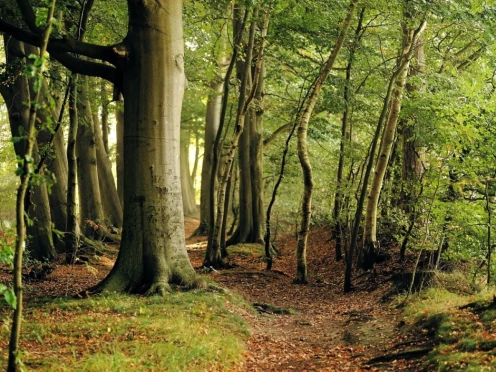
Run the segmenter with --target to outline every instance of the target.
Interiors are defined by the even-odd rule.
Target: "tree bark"
[[[79,197],[80,225],[85,227],[85,234],[89,237],[99,237],[97,233],[91,231],[91,228],[87,222],[91,221],[97,224],[105,224],[105,219],[102,203],[98,177],[96,146],[95,127],[92,112],[88,95],[88,78],[81,77],[79,80],[78,89],[77,109],[78,117],[78,125],[76,146],[77,150],[77,173]]]
[[[119,105],[118,109],[117,109],[115,114],[116,120],[117,147],[116,162],[117,184],[117,191],[121,206],[124,207],[124,114],[122,105]]]
[[[204,147],[204,153],[202,166],[201,179],[200,208],[200,224],[198,228],[195,232],[195,235],[207,235],[209,230],[210,223],[209,219],[210,215],[210,195],[217,196],[210,189],[210,180],[212,176],[213,163],[213,145],[219,127],[222,101],[222,96],[223,84],[222,80],[214,80],[210,85],[210,91],[208,96],[206,113]],[[213,205],[217,204],[214,201]]]
[[[181,186],[183,202],[183,212],[185,216],[189,216],[194,215],[197,211],[193,182],[190,172],[189,155],[189,146],[190,136],[183,131],[183,138],[181,139],[180,154],[181,182]]]
[[[93,110],[93,116],[94,130],[95,136],[98,179],[105,221],[105,225],[111,225],[117,227],[122,227],[123,217],[121,203],[118,194],[116,184],[112,170],[112,164],[105,148],[105,143],[102,134],[101,125],[100,127],[99,119],[97,114],[98,110]]]
[[[313,179],[311,166],[308,151],[307,134],[309,121],[323,85],[337,57],[351,24],[353,13],[359,0],[352,0],[349,5],[346,17],[343,23],[336,43],[326,63],[319,76],[309,97],[299,122],[297,134],[298,144],[298,155],[303,174],[304,188],[303,198],[301,212],[301,220],[300,229],[298,233],[297,248],[297,271],[294,279],[294,283],[301,284],[306,284],[308,281],[306,259],[306,248],[310,222],[313,185]]]
[[[68,179],[67,198],[66,210],[67,224],[65,231],[65,239],[66,262],[72,264],[75,260],[79,243],[79,233],[77,217],[76,195],[77,175],[77,161],[76,146],[78,127],[77,102],[77,75],[74,73],[70,81],[69,108],[69,126],[67,151],[68,167],[68,171],[67,175]]]
[[[425,21],[423,21],[417,30],[406,30],[406,23],[403,24],[403,33],[404,37],[401,57],[399,61],[398,76],[396,82],[390,107],[389,114],[382,138],[374,175],[370,188],[367,205],[366,212],[364,232],[365,236],[365,244],[363,256],[361,259],[361,267],[367,270],[373,268],[376,250],[378,245],[376,233],[377,227],[377,210],[379,198],[385,174],[395,137],[399,114],[401,109],[401,101],[403,96],[403,92],[406,82],[411,58],[417,46],[417,42],[426,25]]]
[[[29,205],[28,216],[34,223],[27,226],[27,235],[29,238],[26,246],[31,258],[43,261],[49,261],[53,260],[55,256],[55,252],[52,235],[52,230],[49,201],[46,183],[44,182],[38,186],[29,186],[30,192],[27,196]],[[0,92],[6,104],[8,112],[11,129],[12,137],[17,138],[26,136],[30,114],[30,104],[31,100],[30,85],[25,75],[20,74],[13,81],[9,81],[9,85],[1,85]],[[23,44],[11,37],[4,35],[4,46],[6,51],[7,63],[16,63],[17,59],[25,56]],[[14,148],[17,156],[24,159],[27,148],[27,141],[24,139],[14,143]],[[37,143],[33,143],[32,155],[35,165],[39,160],[39,152]]]
[[[239,165],[239,201],[240,205],[239,212],[239,222],[235,231],[226,244],[231,245],[242,243],[259,243],[263,244],[264,240],[263,213],[263,144],[262,140],[263,126],[263,105],[264,83],[264,68],[262,63],[257,89],[254,99],[256,103],[257,108],[250,108],[247,113],[245,123],[246,128],[241,135],[238,157]],[[251,72],[249,70],[248,85],[251,86]],[[242,72],[244,66],[240,66]]]
[[[365,11],[365,7],[361,9],[353,43],[349,52],[348,61],[346,69],[346,77],[343,95],[345,106],[342,118],[339,159],[338,163],[335,198],[333,213],[334,226],[333,227],[333,236],[335,240],[335,260],[339,262],[342,258],[342,253],[343,239],[342,235],[343,229],[343,220],[341,215],[343,200],[343,176],[345,157],[346,144],[351,140],[351,132],[349,129],[349,123],[352,113],[351,90],[352,81],[351,76],[354,60],[355,53],[361,36],[363,19]]]
[[[166,293],[170,283],[192,285],[196,275],[190,263],[185,246],[179,160],[181,110],[185,81],[183,61],[184,57],[182,23],[182,0],[169,1],[161,0],[154,1],[128,0],[129,28],[125,42],[126,58],[121,61],[123,76],[122,82],[125,112],[124,128],[124,162],[126,169],[124,176],[124,208],[125,214],[121,247],[116,263],[107,277],[94,291],[105,290],[123,292]]]
[[[222,225],[224,218],[227,184],[232,173],[233,164],[240,137],[244,129],[245,121],[249,106],[253,99],[257,89],[256,84],[259,78],[263,57],[263,53],[268,25],[268,13],[264,13],[264,18],[262,30],[262,37],[258,51],[258,60],[255,67],[255,71],[253,81],[256,83],[251,88],[249,92],[247,88],[248,82],[248,73],[244,73],[240,89],[240,93],[236,124],[229,149],[226,157],[225,164],[219,186],[215,220],[215,223],[211,232],[209,232],[209,240],[204,265],[217,267],[222,265],[221,249],[222,233]],[[258,8],[256,7],[253,12],[253,19],[250,29],[247,53],[245,60],[245,67],[247,71],[251,69],[251,63],[254,44],[254,40],[256,25],[256,20],[258,13]],[[228,97],[224,96],[225,100]]]

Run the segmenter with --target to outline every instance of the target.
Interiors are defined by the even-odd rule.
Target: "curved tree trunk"
[[[215,223],[212,230],[209,234],[209,240],[204,265],[217,267],[222,265],[221,248],[222,235],[224,218],[227,184],[232,173],[233,164],[240,137],[244,129],[248,108],[254,97],[257,89],[256,85],[258,81],[261,69],[268,25],[268,13],[264,13],[264,18],[262,30],[262,38],[259,46],[258,55],[258,59],[255,68],[254,79],[254,83],[249,92],[247,88],[248,82],[248,72],[251,66],[252,55],[254,47],[254,40],[256,28],[256,19],[258,15],[258,7],[255,7],[252,15],[254,19],[251,24],[245,65],[246,71],[240,87],[240,95],[235,127],[219,186],[217,208],[217,212],[215,218]]]
[[[129,32],[122,47],[126,50],[126,58],[122,59],[123,87],[125,114],[124,161],[126,168],[124,175],[124,206],[125,214],[121,247],[116,263],[107,277],[94,291],[104,290],[126,292],[165,293],[171,282],[185,285],[192,284],[196,275],[190,263],[185,246],[179,160],[181,108],[185,81],[183,61],[182,0],[160,0],[154,1],[128,0],[129,14]]]
[[[294,283],[301,284],[306,284],[308,281],[306,259],[306,248],[310,222],[313,185],[312,171],[307,148],[307,133],[309,121],[323,85],[337,57],[349,29],[354,11],[359,0],[351,0],[346,17],[342,24],[339,36],[331,53],[313,88],[299,122],[297,134],[298,144],[298,155],[303,173],[304,189],[301,213],[301,223],[297,243],[297,270]]]
[[[425,28],[425,21],[424,20],[416,31],[406,29],[406,24],[403,25],[403,35],[404,35],[402,55],[399,62],[398,74],[390,107],[389,114],[382,138],[379,153],[376,164],[374,176],[371,184],[366,211],[364,232],[365,238],[365,244],[363,256],[361,259],[361,267],[366,270],[373,268],[376,251],[378,243],[376,235],[377,223],[377,210],[379,198],[385,174],[395,137],[399,114],[401,109],[401,102],[403,95],[403,91],[406,84],[410,60],[417,45],[418,38]]]
[[[88,225],[85,229],[85,235],[90,237],[95,235],[88,223],[84,223],[88,220],[100,225],[105,222],[98,178],[95,131],[92,113],[88,96],[88,83],[87,78],[80,77],[78,87],[78,97],[77,104],[78,122],[77,139],[76,143],[77,149],[77,172],[79,196],[80,226]]]

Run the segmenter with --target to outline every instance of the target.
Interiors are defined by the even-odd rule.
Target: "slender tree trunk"
[[[492,277],[492,218],[492,211],[490,203],[489,186],[489,180],[486,180],[485,191],[486,204],[487,218],[487,245],[488,249],[487,258],[487,283],[488,287],[491,283]],[[442,255],[440,249],[438,256]]]
[[[214,80],[210,85],[210,92],[208,96],[206,114],[205,128],[204,151],[201,176],[200,209],[200,224],[195,233],[197,235],[207,235],[209,227],[210,205],[210,194],[215,197],[215,193],[210,188],[210,180],[212,176],[213,146],[214,142],[219,126],[221,110],[223,83],[222,81]]]
[[[373,268],[374,264],[375,254],[378,244],[376,235],[377,225],[377,211],[379,198],[385,174],[395,137],[399,114],[401,109],[401,102],[403,95],[403,91],[406,84],[410,60],[417,45],[418,38],[425,28],[426,24],[423,20],[421,24],[417,30],[406,30],[406,24],[403,25],[403,31],[404,37],[402,55],[399,62],[398,74],[389,112],[389,116],[384,131],[382,138],[374,175],[369,193],[366,211],[364,234],[365,234],[365,247],[363,256],[361,259],[361,267],[367,270]]]
[[[23,306],[22,259],[26,236],[25,203],[26,194],[32,174],[32,158],[36,141],[36,116],[37,108],[36,103],[38,103],[40,98],[40,90],[38,90],[35,95],[31,105],[25,134],[27,135],[23,159],[21,175],[21,181],[17,192],[16,207],[16,244],[14,254],[14,276],[13,281],[16,300],[16,306],[14,310],[9,345],[9,352],[7,372],[15,372],[21,369],[18,346],[20,337]],[[51,31],[52,21],[55,5],[55,0],[52,0],[47,16],[47,26],[44,32],[40,52],[41,57],[45,56],[47,45]],[[42,69],[40,68],[36,77],[41,83],[43,79]]]
[[[94,291],[142,292],[163,294],[169,289],[169,283],[192,285],[196,277],[187,254],[184,236],[184,224],[179,164],[181,108],[185,83],[184,68],[184,54],[182,24],[182,0],[169,1],[161,0],[154,1],[128,0],[129,30],[123,46],[126,50],[126,57],[122,62],[124,103],[125,111],[124,163],[126,168],[124,175],[124,206],[125,214],[121,247],[116,263],[107,277]]]
[[[74,263],[79,245],[79,233],[77,217],[76,195],[77,173],[77,163],[76,146],[78,127],[77,100],[77,76],[75,73],[70,81],[69,112],[69,127],[67,151],[68,167],[68,181],[66,213],[67,219],[67,226],[65,232],[66,263]]]
[[[105,220],[98,178],[95,126],[88,96],[88,79],[80,76],[78,87],[77,111],[78,115],[77,149],[78,169],[77,173],[78,179],[79,202],[80,218],[80,226],[85,226],[85,235],[90,237],[96,234],[90,230],[92,229],[86,221],[91,221],[97,224],[104,224]]]
[[[343,23],[336,43],[328,59],[315,84],[312,92],[308,100],[299,122],[297,135],[298,143],[298,155],[303,173],[304,189],[301,213],[301,221],[297,244],[297,270],[294,283],[301,284],[306,284],[308,281],[306,259],[306,248],[310,222],[313,185],[313,179],[311,166],[308,154],[307,134],[309,122],[315,105],[323,85],[335,61],[350,27],[354,11],[358,2],[357,0],[351,0],[346,17]]]
[[[98,179],[105,221],[106,225],[111,225],[117,227],[122,227],[123,219],[123,214],[120,200],[118,194],[116,184],[112,170],[112,164],[105,147],[104,139],[102,137],[102,133],[97,114],[95,110],[93,116],[95,135]]]
[[[192,178],[190,174],[189,155],[189,148],[190,136],[183,131],[182,134],[184,135],[181,141],[182,144],[180,148],[181,186],[183,202],[183,212],[185,216],[189,216],[194,215],[197,211],[196,202],[194,193],[193,182]]]
[[[108,136],[110,130],[108,122],[109,112],[109,102],[107,88],[107,83],[105,80],[101,79],[100,91],[101,95],[101,103],[102,107],[101,120],[101,131],[104,149],[107,155],[109,155],[109,151]]]
[[[221,247],[222,222],[224,221],[224,205],[226,198],[226,191],[227,183],[231,175],[234,158],[240,137],[243,131],[246,117],[249,106],[253,99],[257,89],[256,84],[259,78],[268,25],[268,13],[264,13],[264,20],[262,30],[262,37],[259,48],[258,57],[253,80],[255,83],[247,93],[248,73],[245,74],[240,89],[240,94],[236,124],[228,153],[226,158],[226,162],[220,182],[219,187],[215,221],[212,231],[209,235],[209,242],[207,248],[206,258],[204,262],[205,266],[217,266],[222,265],[222,261],[220,249]],[[246,71],[250,69],[254,44],[254,40],[256,25],[256,20],[258,13],[258,8],[255,8],[253,15],[254,20],[250,28],[250,33],[246,58]]]
[[[335,199],[333,213],[334,224],[333,231],[333,236],[335,239],[335,260],[339,262],[342,258],[342,244],[343,219],[341,215],[343,200],[343,172],[344,168],[346,144],[351,140],[351,133],[349,130],[349,123],[352,111],[350,94],[352,81],[351,76],[355,52],[357,48],[362,30],[362,24],[365,11],[365,8],[362,8],[359,17],[357,28],[356,28],[354,41],[350,49],[346,71],[346,79],[343,93],[343,97],[345,102],[345,109],[343,113],[341,130],[340,149],[337,174]]]

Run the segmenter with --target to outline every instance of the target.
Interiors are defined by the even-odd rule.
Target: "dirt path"
[[[335,263],[326,230],[314,229],[310,235],[308,248],[310,285],[293,285],[295,240],[289,237],[277,243],[282,253],[276,261],[272,272],[263,271],[264,265],[259,255],[250,253],[250,247],[243,248],[235,247],[230,259],[237,268],[211,273],[212,277],[224,286],[238,292],[250,302],[267,304],[296,311],[291,315],[277,315],[261,309],[259,316],[249,316],[252,331],[245,363],[240,367],[239,371],[360,371],[364,370],[397,371],[421,371],[419,361],[398,360],[387,363],[371,365],[366,364],[371,358],[400,351],[400,345],[413,336],[401,332],[398,312],[389,305],[381,302],[382,295],[389,289],[386,285],[379,286],[379,290],[372,290],[381,279],[380,275],[372,280],[368,275],[358,279],[356,291],[345,296],[342,292],[342,263]],[[188,239],[190,256],[195,267],[200,267],[204,256],[205,243],[200,238]],[[194,226],[194,221],[190,220],[187,225],[187,237],[189,231],[188,227]]]
[[[288,236],[276,243],[280,253],[271,272],[265,272],[260,248],[254,245],[230,248],[230,261],[237,266],[233,269],[214,272],[209,274],[223,286],[237,292],[250,302],[270,305],[285,309],[292,309],[292,315],[277,315],[261,307],[259,315],[245,315],[251,328],[251,335],[248,342],[245,361],[239,366],[238,371],[422,371],[418,360],[411,361],[399,360],[382,364],[366,365],[367,361],[375,357],[400,351],[404,348],[416,346],[408,341],[413,336],[404,334],[398,326],[400,322],[398,311],[380,300],[389,287],[386,283],[387,273],[393,269],[386,266],[377,268],[378,274],[374,279],[365,275],[354,282],[357,289],[346,296],[342,293],[343,275],[343,264],[334,262],[332,246],[328,242],[328,232],[323,229],[312,229],[308,243],[308,265],[310,285],[292,285],[292,279],[295,273],[294,251],[296,243],[294,237]],[[57,265],[54,272],[45,279],[32,286],[27,282],[25,289],[26,296],[62,296],[73,295],[96,284],[107,275],[113,264],[115,257],[102,257],[99,262],[88,265]],[[188,250],[193,266],[199,269],[202,265],[206,246],[205,237],[187,238]],[[198,220],[186,219],[186,237],[190,236],[198,224]],[[0,271],[0,278],[10,275],[5,271]]]

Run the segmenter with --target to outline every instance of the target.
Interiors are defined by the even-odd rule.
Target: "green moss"
[[[492,293],[483,293],[476,297],[456,294],[445,290],[432,289],[422,294],[414,301],[408,304],[404,310],[406,318],[412,328],[420,328],[438,344],[429,355],[429,370],[448,371],[489,371],[496,370],[496,311],[493,307]]]
[[[196,290],[188,292],[175,292],[165,296],[140,297],[114,294],[79,300],[71,299],[58,299],[51,301],[37,301],[28,305],[23,326],[23,338],[20,347],[30,352],[22,358],[28,369],[56,371],[116,371],[131,370],[135,371],[162,370],[186,371],[231,370],[241,358],[248,333],[243,320],[237,314],[249,307],[242,300],[228,294],[203,290]],[[4,326],[0,330],[0,339],[8,339],[8,329]],[[2,360],[5,368],[6,357],[4,353]]]

